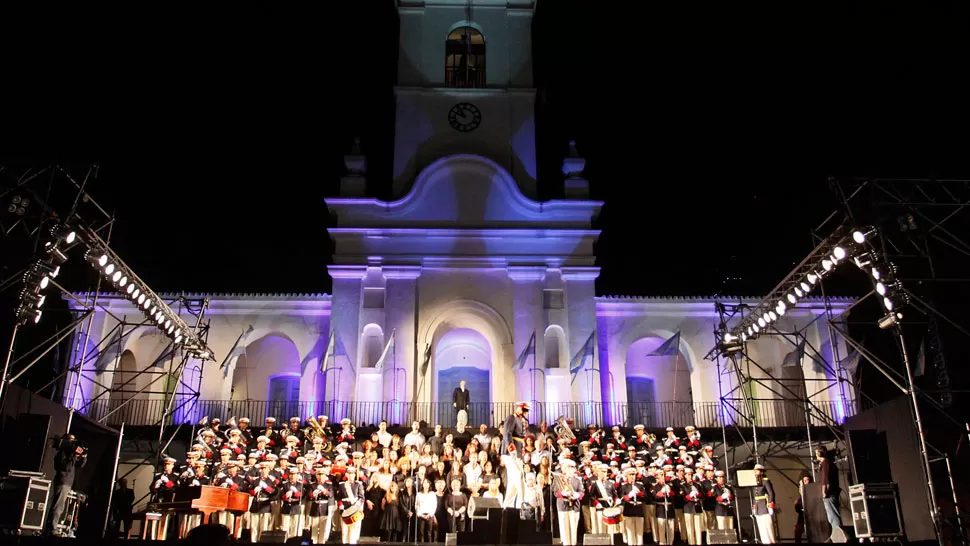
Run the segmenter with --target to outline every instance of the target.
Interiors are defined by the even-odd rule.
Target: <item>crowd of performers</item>
[[[582,533],[622,533],[627,545],[673,544],[676,535],[685,544],[700,545],[707,529],[734,529],[734,492],[727,484],[711,445],[702,445],[699,431],[688,426],[680,436],[672,427],[659,439],[637,424],[632,437],[626,439],[617,426],[609,434],[592,424],[585,433],[573,430],[565,418],[550,428],[545,422],[534,428],[526,421],[530,405],[520,402],[494,435],[484,423],[477,434],[469,429],[446,435],[439,424],[428,437],[416,421],[404,437],[389,433],[386,421],[368,438],[361,439],[348,418],[332,429],[326,416],[308,419],[306,428],[300,418],[291,418],[288,427],[278,427],[275,418],[266,419],[264,427],[254,431],[245,417],[225,427],[215,418],[201,431],[183,466],[177,467],[175,458],[166,458],[151,487],[156,502],[172,501],[177,491],[209,484],[250,494],[250,510],[241,516],[237,532],[256,542],[268,530],[282,531],[289,537],[304,536],[319,544],[333,539],[345,544],[356,544],[362,534],[394,542],[443,542],[446,533],[473,529],[476,498],[496,498],[502,507],[519,509],[522,519],[534,520],[538,529],[557,530],[564,546],[575,546]],[[774,542],[772,527],[774,493],[759,464],[753,509],[762,543]],[[201,515],[178,515],[178,535],[183,535],[201,523]],[[163,519],[159,539],[174,535],[175,517]],[[226,511],[214,515],[215,521],[236,529],[235,515]]]

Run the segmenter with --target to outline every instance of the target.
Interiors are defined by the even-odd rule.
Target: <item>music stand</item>
[[[469,518],[471,522],[472,531],[474,531],[474,521],[477,519],[489,519],[489,510],[497,509],[500,510],[502,509],[499,499],[495,498],[474,497],[471,499],[475,502],[470,502]]]
[[[753,470],[739,470],[736,472],[737,480],[737,486],[745,488],[749,496],[749,506],[753,506],[752,488],[757,485],[757,480],[755,476],[755,471]],[[759,543],[764,543],[760,535],[755,517],[753,509],[750,513],[750,517],[752,525],[752,530]],[[736,509],[739,513],[739,507],[735,502]],[[740,529],[740,521],[739,523],[739,531]]]

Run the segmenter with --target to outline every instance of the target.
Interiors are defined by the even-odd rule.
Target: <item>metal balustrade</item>
[[[451,428],[456,425],[456,411],[450,402],[444,403],[380,401],[376,402],[312,401],[198,400],[177,397],[174,402],[157,399],[134,399],[127,401],[116,399],[100,399],[87,406],[85,414],[114,427],[125,423],[130,426],[158,425],[165,414],[165,425],[198,423],[203,417],[223,419],[249,417],[253,429],[262,428],[266,417],[275,417],[281,427],[292,417],[300,417],[301,423],[309,416],[327,415],[332,425],[348,417],[357,426],[374,425],[384,418],[392,425],[408,426],[411,421],[416,420]],[[551,424],[560,417],[571,418],[575,429],[581,429],[590,424],[631,426],[642,423],[647,429],[682,428],[690,424],[700,428],[718,428],[724,423],[729,426],[749,427],[753,424],[731,407],[740,408],[744,401],[732,400],[723,405],[715,401],[696,402],[614,403],[584,402],[534,403],[530,416],[531,423],[545,421]],[[759,427],[805,427],[807,418],[804,400],[748,400],[750,411],[743,411],[744,416],[751,416]],[[474,429],[483,423],[496,428],[513,410],[514,402],[476,402],[468,410],[468,425]],[[856,413],[854,401],[813,401],[811,407],[811,424],[816,427],[839,422]],[[170,415],[165,409],[170,407],[174,408]]]

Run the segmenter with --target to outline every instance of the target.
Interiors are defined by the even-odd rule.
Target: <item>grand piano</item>
[[[148,503],[147,512],[160,514],[164,513],[180,515],[202,512],[203,516],[203,524],[209,523],[211,514],[228,510],[238,517],[249,509],[250,496],[249,494],[220,487],[204,485],[200,487],[192,487],[178,488],[175,492],[174,500],[170,502],[158,502]],[[237,517],[233,531],[235,537],[238,533],[241,519]],[[158,529],[156,529],[151,538],[158,539]]]

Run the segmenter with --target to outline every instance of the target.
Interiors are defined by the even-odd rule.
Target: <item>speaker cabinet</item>
[[[588,533],[583,536],[583,540],[582,544],[585,546],[595,545],[596,546],[612,546],[612,535],[608,534],[594,534]]]
[[[713,530],[707,530],[708,538],[708,544],[738,544],[737,533],[733,529]]]
[[[883,484],[864,484],[854,485],[849,488],[850,507],[852,514],[854,531],[857,538],[867,538],[900,537],[904,534],[897,487],[892,482]]]
[[[847,433],[850,465],[854,483],[860,484],[867,483],[893,483],[889,457],[889,450],[886,432],[872,429],[848,430]]]

